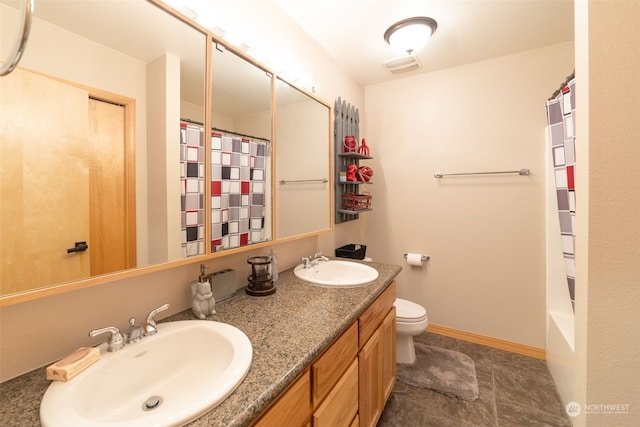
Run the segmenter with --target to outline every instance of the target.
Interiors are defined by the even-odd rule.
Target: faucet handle
[[[312,264],[314,264],[321,260],[324,261],[329,261],[329,258],[323,255],[321,250],[320,252],[315,253],[312,260]]]
[[[169,304],[167,303],[151,311],[147,317],[146,323],[144,327],[144,336],[148,336],[153,335],[157,332],[157,325],[155,317],[159,312],[169,309]]]
[[[113,326],[111,326],[102,328],[89,331],[89,337],[94,337],[103,333],[111,333],[107,341],[107,352],[113,352],[123,349],[125,344],[124,339],[119,329]]]

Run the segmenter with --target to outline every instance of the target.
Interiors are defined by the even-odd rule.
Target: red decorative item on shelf
[[[347,153],[354,152],[354,154],[357,150],[357,142],[355,136],[351,135],[347,135],[344,137],[343,146],[343,152]]]
[[[368,166],[360,166],[357,171],[357,175],[360,181],[368,183],[373,175],[373,170]]]
[[[349,164],[347,167],[346,180],[350,182],[355,182],[359,180],[356,176],[356,175],[358,171],[358,166],[355,164]]]
[[[371,199],[372,197],[369,193],[365,192],[362,194],[344,193],[342,197],[343,201],[342,205],[343,209],[346,209],[352,211],[356,211],[360,210],[369,209],[371,204]]]
[[[361,144],[358,148],[358,153],[363,155],[366,156],[370,156],[370,150],[367,144],[366,145],[366,141],[363,137]]]

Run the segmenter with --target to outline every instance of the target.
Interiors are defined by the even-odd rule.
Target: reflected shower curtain
[[[548,124],[548,138],[551,144],[552,157],[556,188],[558,211],[560,226],[562,247],[567,279],[567,283],[572,306],[575,312],[575,217],[576,213],[575,174],[576,161],[575,156],[575,78],[571,78],[546,104]]]
[[[186,257],[204,254],[204,170],[204,161],[205,157],[204,148],[204,128],[190,123],[181,122],[180,126],[181,206],[182,257]]]
[[[267,187],[266,182],[268,162],[268,141],[251,139],[247,137],[213,132],[211,138],[211,251],[238,247],[265,241],[265,208]]]

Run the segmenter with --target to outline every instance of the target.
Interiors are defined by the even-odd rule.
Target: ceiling
[[[323,48],[355,79],[364,86],[427,72],[463,65],[518,52],[571,41],[574,35],[573,0],[286,0],[216,0],[228,6],[220,8],[203,0],[163,0],[168,3],[178,2],[205,9],[225,24],[237,21],[237,26],[258,27],[266,21],[272,25],[277,21],[272,13],[273,8],[278,8]],[[119,2],[100,0],[49,0],[38,3],[35,15],[56,23],[146,62],[163,49],[171,52],[197,49],[200,44],[181,37],[175,37],[181,23],[165,23],[166,17],[160,10],[141,0]],[[428,16],[438,21],[438,27],[428,45],[416,54],[422,69],[400,74],[393,74],[383,66],[383,62],[400,57],[383,39],[384,32],[393,23],[412,16]],[[129,30],[113,31],[112,25],[100,25],[105,21],[117,24]],[[0,3],[14,4],[16,0],[0,0]],[[62,13],[68,5],[75,13]],[[192,68],[202,70],[202,64],[195,64]],[[249,4],[255,13],[246,14]],[[138,16],[146,16],[142,22]]]
[[[364,86],[418,74],[480,61],[513,53],[571,41],[574,37],[573,0],[321,0],[311,1],[289,0],[272,0],[338,62],[353,77]],[[401,74],[393,74],[384,67],[383,62],[400,57],[383,39],[384,32],[393,23],[412,16],[428,16],[438,21],[438,27],[429,43],[417,55],[421,69]]]

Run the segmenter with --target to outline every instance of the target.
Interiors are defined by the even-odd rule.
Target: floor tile
[[[528,426],[571,427],[571,423],[565,412],[545,361],[500,350],[441,335],[426,332],[415,337],[415,342],[436,346],[461,352],[474,359],[480,394],[479,399],[473,402],[456,399],[434,391],[411,386],[397,381],[380,420],[377,426],[384,427],[516,427]]]
[[[498,423],[499,427],[520,427],[524,426],[533,427],[542,426],[565,427],[573,426],[566,416],[558,416],[537,408],[527,407],[514,402],[501,399],[497,399]]]
[[[489,349],[492,357],[493,366],[502,366],[517,370],[522,373],[527,373],[536,374],[551,379],[546,361],[526,356],[497,349]]]
[[[504,368],[503,366],[496,366],[494,370],[494,378],[496,390],[496,399],[502,399],[518,403],[528,407],[537,408],[551,413],[560,414],[565,410],[559,399],[556,390],[551,386],[548,378],[538,375],[523,374],[517,370]]]

